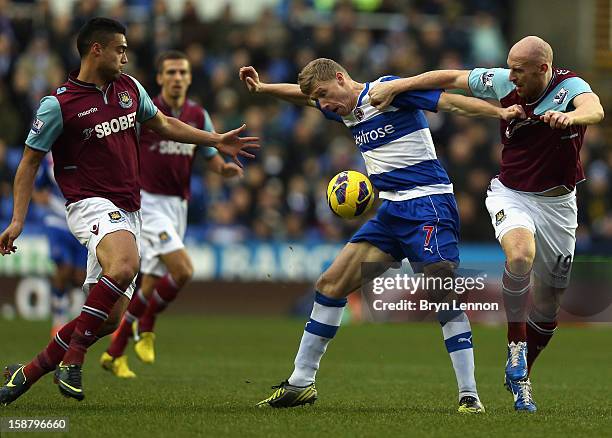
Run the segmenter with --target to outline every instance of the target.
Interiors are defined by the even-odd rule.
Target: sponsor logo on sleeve
[[[125,109],[129,108],[133,105],[133,101],[128,91],[122,91],[118,93],[119,105],[123,108]]]
[[[45,122],[37,118],[34,119],[31,130],[34,134],[39,134],[43,127],[45,123]]]
[[[481,75],[480,79],[483,86],[488,88],[493,87],[493,82],[494,72],[486,72]]]
[[[554,96],[553,101],[556,104],[561,104],[564,102],[568,95],[568,90],[562,87],[556,95]]]
[[[110,220],[111,223],[115,223],[122,222],[126,220],[124,216],[122,215],[120,211],[114,211],[108,213]]]

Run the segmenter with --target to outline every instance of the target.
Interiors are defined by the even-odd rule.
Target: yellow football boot
[[[100,358],[100,363],[102,367],[106,370],[110,372],[117,377],[122,378],[135,378],[136,374],[129,368],[127,355],[124,355],[114,358],[105,351]]]
[[[151,332],[141,332],[139,336],[134,345],[134,349],[137,356],[141,361],[145,363],[150,364],[154,363],[155,359],[154,340],[155,342],[155,333]]]

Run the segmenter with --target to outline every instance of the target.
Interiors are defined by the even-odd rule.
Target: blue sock
[[[340,325],[344,308],[347,302],[347,298],[337,299],[332,299],[316,291],[315,300],[311,316],[305,327],[298,352],[295,359],[295,368],[288,380],[291,385],[298,386],[307,386],[314,382],[321,358],[325,352],[329,342],[335,335]]]

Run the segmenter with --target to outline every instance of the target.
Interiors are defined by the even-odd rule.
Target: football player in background
[[[141,286],[130,303],[108,349],[103,354],[100,360],[102,366],[118,377],[127,378],[135,377],[135,373],[129,369],[125,349],[130,337],[134,336],[136,356],[145,363],[153,363],[155,358],[154,343],[155,338],[154,327],[157,314],[165,309],[177,296],[180,290],[193,276],[193,266],[183,242],[187,224],[187,206],[190,195],[190,180],[197,145],[164,140],[160,135],[144,127],[140,134],[142,225]],[[157,82],[161,89],[160,94],[152,100],[159,110],[199,129],[214,132],[214,128],[208,112],[186,96],[191,82],[191,67],[185,54],[177,51],[168,51],[159,55],[157,62]],[[208,161],[208,169],[227,178],[242,176],[242,169],[234,163],[226,163],[213,147],[200,147],[201,151]]]

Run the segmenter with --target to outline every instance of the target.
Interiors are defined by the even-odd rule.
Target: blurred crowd
[[[193,1],[187,0],[178,19],[169,18],[167,0],[118,0],[110,6],[95,0],[76,1],[71,15],[53,16],[48,0],[30,4],[28,13],[15,13],[25,2],[0,1],[0,194],[0,221],[5,222],[11,210],[11,182],[31,120],[41,97],[54,90],[79,63],[74,36],[83,22],[96,15],[110,16],[128,25],[128,73],[138,78],[153,97],[159,91],[155,82],[154,58],[159,51],[178,48],[186,52],[192,64],[193,81],[189,96],[208,109],[219,132],[247,123],[250,135],[261,135],[263,147],[256,160],[247,162],[244,180],[227,182],[204,170],[203,159],[198,160],[192,180],[193,195],[189,215],[192,236],[216,242],[242,241],[248,239],[318,240],[343,241],[366,219],[345,222],[332,216],[324,199],[329,179],[340,170],[353,169],[364,171],[362,159],[345,127],[324,119],[316,109],[302,109],[258,95],[250,95],[238,78],[239,66],[254,65],[264,82],[294,82],[301,67],[316,57],[333,58],[345,66],[355,80],[365,82],[386,74],[411,75],[433,69],[463,69],[475,66],[505,66],[513,3],[500,0],[428,0],[282,1],[261,11],[251,22],[237,22],[229,2],[216,17],[203,19]],[[427,113],[438,154],[454,183],[462,221],[462,240],[493,242],[493,231],[483,202],[488,182],[497,172],[501,149],[497,123],[493,120],[470,119],[438,113]],[[612,242],[612,151],[600,127],[589,127],[582,156],[588,179],[579,189],[580,216],[579,247]]]

